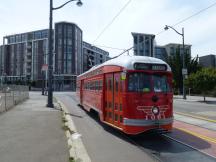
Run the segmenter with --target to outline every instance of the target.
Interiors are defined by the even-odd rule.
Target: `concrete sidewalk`
[[[30,99],[16,106],[9,111],[4,113],[0,114],[0,162],[68,162],[69,156],[66,137],[62,128],[61,112],[56,110],[45,107],[47,99],[47,96],[42,96],[40,92],[30,92]]]
[[[188,101],[193,102],[199,102],[203,103],[204,99],[204,97],[202,96],[188,96],[187,94],[186,98],[188,99],[184,100],[182,95],[175,95],[172,97],[176,100]],[[216,97],[206,97],[206,102],[204,103],[209,104],[216,104]]]
[[[200,119],[192,117],[179,114],[175,113],[174,112],[174,116],[175,120],[190,124],[198,126],[204,128],[214,131],[216,131],[216,124],[212,119],[212,123],[209,118],[209,120]]]

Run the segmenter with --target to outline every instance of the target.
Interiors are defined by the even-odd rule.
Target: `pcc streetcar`
[[[172,80],[172,75],[170,66],[162,60],[155,58],[144,56],[121,56],[96,66],[92,67],[91,69],[77,77],[77,94],[81,106],[88,111],[95,110],[98,114],[101,122],[103,122],[122,131],[127,134],[137,134],[142,133],[148,130],[156,130],[171,131],[173,122],[173,103]]]

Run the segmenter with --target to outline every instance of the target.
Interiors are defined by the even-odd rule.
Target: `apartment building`
[[[132,32],[133,39],[134,55],[143,56],[148,56],[153,57],[154,55],[154,43],[155,35],[151,34],[140,33],[136,33]]]
[[[108,52],[97,47],[92,45],[89,43],[83,41],[83,68],[84,72],[88,70],[95,65],[100,64],[108,60],[109,60],[109,52]]]
[[[207,55],[199,57],[199,62],[201,66],[206,67],[216,68],[216,55],[210,54],[211,55]]]
[[[46,63],[47,57],[48,29],[42,29],[44,30],[40,30],[24,33],[18,34],[5,36],[3,39],[3,44],[1,48],[1,75],[2,75],[7,78],[7,82],[11,82],[19,80],[25,81],[29,80],[39,82],[43,79],[42,78],[41,69],[42,65]]]

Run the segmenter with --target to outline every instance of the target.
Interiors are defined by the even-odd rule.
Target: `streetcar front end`
[[[173,103],[172,80],[172,72],[167,70],[167,65],[159,64],[135,64],[134,70],[128,70],[126,77],[126,91],[123,102],[124,117],[123,120],[123,131],[128,134],[137,134],[145,132],[151,130],[162,130],[166,132],[172,131],[173,117]]]

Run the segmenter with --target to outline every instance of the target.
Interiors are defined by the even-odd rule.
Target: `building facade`
[[[170,56],[174,56],[178,50],[180,50],[180,54],[182,57],[183,53],[183,46],[182,44],[170,43],[166,45],[163,46],[167,49],[166,50],[168,57]],[[189,54],[190,58],[191,56],[191,45],[184,45],[185,47],[185,54]]]
[[[144,56],[148,56],[153,57],[154,55],[154,43],[155,35],[151,34],[137,33],[132,33],[133,39],[134,55]]]
[[[82,73],[83,71],[82,67],[83,67],[82,47],[82,31],[77,25],[73,23],[64,22],[60,22],[55,24],[55,72],[63,74],[71,74],[78,75]]]
[[[3,67],[4,69],[3,62],[3,55],[4,57],[3,52],[4,46],[2,45],[0,45],[0,76],[4,75],[3,74]]]
[[[109,53],[86,42],[83,42],[82,37],[82,31],[76,24],[67,22],[59,22],[55,24],[55,28],[53,31],[53,53],[54,51],[53,60],[53,88],[56,90],[76,90],[76,76],[82,73],[97,64],[103,63],[105,61],[109,59]],[[6,36],[3,39],[3,44],[0,48],[0,75],[3,76],[5,82],[9,82],[23,81],[27,82],[29,81],[33,82],[35,87],[41,87],[44,82],[47,78],[47,71],[42,71],[43,67],[48,64],[48,36],[49,30],[45,29],[41,30],[18,34]]]
[[[40,30],[31,32],[12,35],[6,36],[3,39],[2,54],[1,58],[2,58],[1,64],[2,70],[2,76],[6,77],[8,82],[13,82],[19,80],[25,81],[29,80],[34,81],[41,82],[42,78],[41,69],[43,64],[45,64],[47,59],[48,43],[48,29],[43,29],[45,30]]]
[[[168,56],[166,49],[164,46],[155,46],[155,50],[154,57],[158,58],[165,61],[167,60]]]
[[[83,71],[83,64],[82,43],[82,31],[76,24],[67,22],[59,22],[55,24],[55,56],[54,83],[55,87],[53,87],[57,90],[66,89],[71,90],[75,90],[76,86],[76,76],[82,73]]]
[[[211,54],[209,55],[199,57],[199,64],[204,67],[207,67],[216,68],[216,55]]]
[[[108,52],[103,50],[88,43],[83,41],[83,68],[84,72],[88,70],[95,65],[100,64],[108,60],[109,60],[109,54]]]

